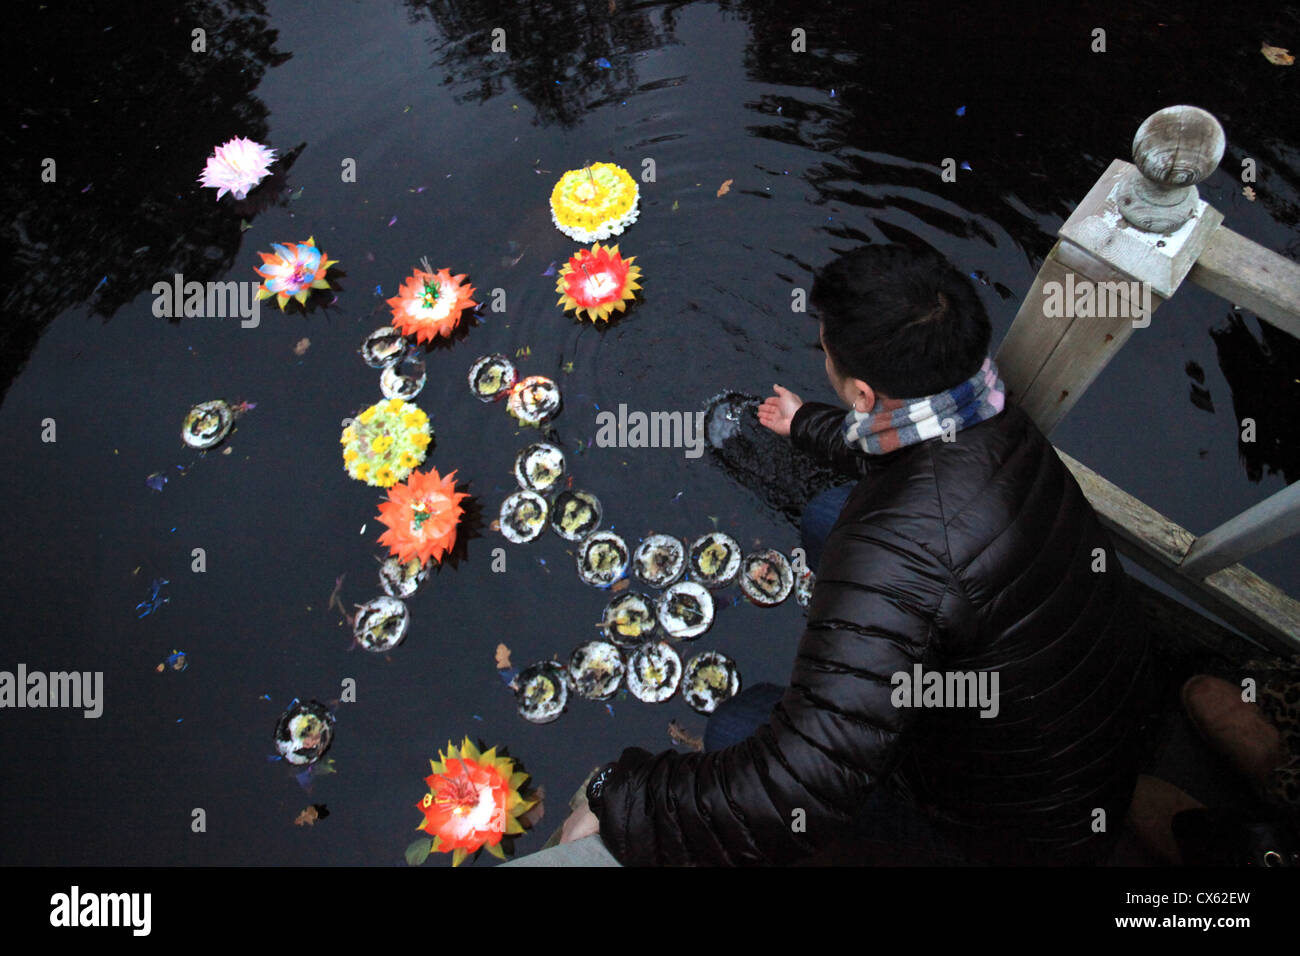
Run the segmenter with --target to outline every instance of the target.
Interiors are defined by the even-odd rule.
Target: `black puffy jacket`
[[[1039,429],[1017,406],[959,432],[951,443],[937,438],[874,457],[847,447],[841,434],[845,410],[808,402],[793,417],[791,438],[799,448],[860,479],[828,538],[789,685],[770,722],[742,743],[711,753],[625,751],[605,785],[599,814],[602,840],[623,864],[779,864],[799,861],[850,839],[855,808],[882,782],[910,800],[975,859],[987,862],[1094,862],[1107,851],[1124,818],[1136,779],[1138,716],[1149,692],[1146,636],[1133,624],[1128,584],[1111,542],[1076,482]],[[919,664],[925,672],[997,672],[999,683],[998,714],[981,718],[978,707],[895,707],[892,677]]]

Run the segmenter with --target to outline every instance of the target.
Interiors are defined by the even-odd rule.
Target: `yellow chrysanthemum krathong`
[[[614,164],[599,162],[582,168],[567,171],[553,188],[550,203],[553,222],[560,231],[578,241],[585,243],[620,235],[627,226],[636,221],[638,214],[639,188],[632,176],[624,169]]]
[[[422,565],[431,560],[438,562],[455,546],[458,525],[463,514],[461,501],[469,495],[455,491],[455,471],[442,478],[434,468],[426,472],[413,472],[406,483],[393,486],[389,491],[387,500],[379,505],[378,520],[389,529],[379,537],[379,543],[388,546],[391,553],[404,563],[418,559]]]
[[[391,399],[376,403],[348,422],[341,435],[344,465],[350,476],[376,487],[389,487],[403,479],[424,460],[431,435],[427,415],[416,406],[398,399]]]
[[[449,852],[453,854],[453,866],[459,866],[466,856],[485,847],[498,859],[506,859],[501,844],[504,838],[523,834],[526,830],[519,818],[536,804],[536,799],[526,799],[519,789],[529,777],[516,769],[513,759],[497,754],[496,746],[481,753],[466,736],[459,748],[449,743],[446,754],[440,752],[438,762],[431,761],[432,774],[424,779],[430,790],[416,806],[425,816],[417,828],[432,837],[431,852]]]
[[[468,277],[464,274],[452,276],[446,267],[434,273],[425,259],[425,270],[415,270],[400,288],[397,296],[386,300],[392,309],[392,324],[405,335],[414,335],[419,343],[430,341],[439,336],[450,338],[460,322],[463,312],[479,305],[472,298],[475,288],[463,281]]]
[[[557,274],[556,291],[561,294],[558,303],[566,311],[574,310],[578,318],[582,319],[584,311],[592,321],[608,320],[614,311],[622,312],[635,297],[634,293],[641,288],[637,280],[641,278],[640,268],[632,264],[636,257],[623,258],[617,246],[605,247],[597,243],[590,250],[584,249],[573,255]]]

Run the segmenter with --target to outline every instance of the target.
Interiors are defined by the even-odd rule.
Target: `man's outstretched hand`
[[[788,437],[791,429],[791,420],[803,403],[799,396],[779,385],[773,385],[775,395],[768,398],[759,406],[757,412],[760,423],[777,434]]]

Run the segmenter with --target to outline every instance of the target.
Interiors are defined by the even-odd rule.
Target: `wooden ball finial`
[[[1150,116],[1140,126],[1133,140],[1134,169],[1123,180],[1117,197],[1121,214],[1131,224],[1142,230],[1168,235],[1182,226],[1191,216],[1200,200],[1195,185],[1208,177],[1217,167],[1222,158],[1225,146],[1224,131],[1216,118],[1205,110],[1188,105],[1166,107]]]

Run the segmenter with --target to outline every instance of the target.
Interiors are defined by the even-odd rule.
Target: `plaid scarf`
[[[944,421],[951,418],[957,431],[995,416],[1003,410],[1005,403],[1005,387],[991,358],[986,357],[979,371],[969,379],[950,389],[917,399],[879,398],[870,412],[850,411],[846,417],[844,435],[847,443],[870,455],[880,455],[942,435]]]

